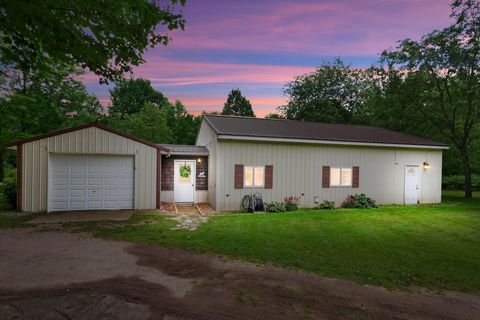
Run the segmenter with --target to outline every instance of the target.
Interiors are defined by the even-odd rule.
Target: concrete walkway
[[[63,223],[74,222],[97,221],[125,221],[129,219],[135,212],[131,210],[122,210],[120,211],[76,211],[57,213],[47,214],[39,216],[25,223],[34,224],[44,224]]]

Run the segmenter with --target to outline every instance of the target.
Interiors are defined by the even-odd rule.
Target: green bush
[[[300,201],[300,197],[292,196],[288,196],[284,198],[284,203],[286,211],[293,211],[298,210],[299,205]]]
[[[325,200],[319,204],[319,209],[326,210],[333,210],[337,207],[336,206],[334,201]]]
[[[348,195],[342,204],[343,209],[344,208],[358,208],[365,209],[376,208],[378,207],[375,200],[366,196],[366,195],[362,193],[363,194]]]
[[[465,186],[465,179],[463,175],[450,175],[452,176],[447,176],[443,177],[442,182],[442,189],[447,190],[463,190]],[[472,189],[475,191],[480,191],[480,175],[472,175]]]
[[[9,208],[15,208],[16,206],[16,200],[17,196],[16,189],[16,181],[15,172],[16,171],[12,170],[6,172],[6,175],[4,179],[0,184],[0,197],[2,201],[0,201],[0,203],[4,203]]]
[[[272,201],[272,202],[266,204],[266,211],[269,212],[285,212],[286,210],[285,205],[281,202],[276,202]]]

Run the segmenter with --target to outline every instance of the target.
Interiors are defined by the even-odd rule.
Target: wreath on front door
[[[180,176],[184,178],[188,178],[190,176],[191,172],[191,167],[189,165],[185,164],[180,167]]]

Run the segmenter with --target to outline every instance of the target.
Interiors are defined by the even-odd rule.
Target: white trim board
[[[375,143],[359,142],[332,141],[328,140],[320,140],[298,139],[272,138],[255,137],[247,136],[238,136],[222,135],[218,135],[217,138],[219,140],[228,140],[247,141],[262,142],[295,143],[310,144],[333,145],[360,146],[382,147],[395,148],[425,149],[436,149],[445,150],[450,148],[447,146],[436,146],[422,145],[400,144]]]

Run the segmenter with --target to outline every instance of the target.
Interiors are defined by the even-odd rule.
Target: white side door
[[[196,168],[196,164],[194,160],[174,160],[174,201],[180,203],[194,203],[195,199],[195,186]]]
[[[420,169],[418,165],[406,165],[405,168],[405,204],[418,204],[420,191]]]

